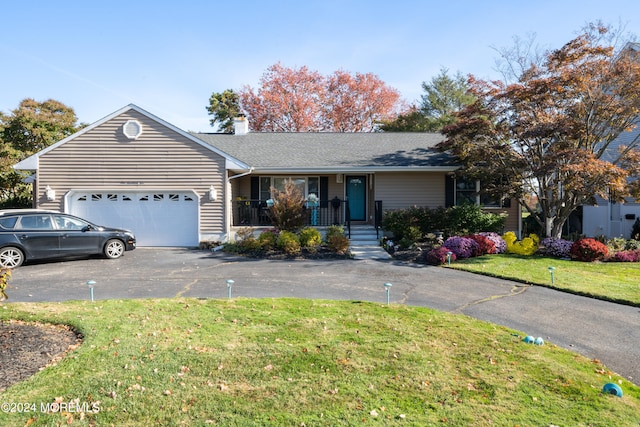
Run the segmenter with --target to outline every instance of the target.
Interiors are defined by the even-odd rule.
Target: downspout
[[[230,241],[230,236],[232,224],[232,217],[233,201],[231,198],[231,180],[243,177],[252,174],[255,168],[250,167],[248,171],[243,173],[228,177],[226,184],[227,189],[227,193],[229,197],[226,204],[227,208],[226,217],[228,226],[226,236],[226,242]]]
[[[229,183],[232,179],[234,179],[249,175],[253,173],[254,169],[253,167],[249,167],[251,168],[246,172],[229,177],[228,179]]]

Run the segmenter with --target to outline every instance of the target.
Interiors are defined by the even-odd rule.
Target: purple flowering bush
[[[628,250],[616,252],[609,260],[613,262],[636,262],[640,261],[640,250],[636,249],[637,250]]]
[[[477,250],[479,246],[477,242],[469,238],[462,237],[456,236],[451,236],[444,242],[443,246],[455,254],[457,259],[462,259],[472,257]]]
[[[450,250],[443,246],[432,250],[426,253],[425,258],[426,263],[432,265],[441,265],[447,262],[447,254]],[[455,261],[456,257],[455,253],[451,253],[451,262]]]
[[[560,258],[571,258],[571,249],[573,245],[573,241],[571,241],[559,238],[546,238],[542,240],[541,245],[544,249],[544,254],[555,257]]]
[[[498,254],[506,252],[507,245],[505,241],[498,233],[492,232],[482,232],[477,234],[485,237],[493,243],[495,247],[495,251],[494,253]]]

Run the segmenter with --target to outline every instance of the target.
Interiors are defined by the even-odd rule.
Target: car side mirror
[[[92,230],[94,228],[90,225],[86,225],[82,230],[84,232]]]

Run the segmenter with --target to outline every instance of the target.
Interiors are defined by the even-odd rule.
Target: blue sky
[[[306,66],[327,75],[339,69],[351,72],[374,73],[410,102],[418,100],[422,92],[421,83],[437,75],[442,67],[483,78],[497,78],[495,47],[513,46],[513,37],[536,33],[538,44],[551,48],[558,48],[574,37],[585,23],[600,19],[613,25],[624,24],[628,32],[640,36],[640,15],[636,0],[525,1],[515,0],[455,0],[445,1],[418,0],[230,1],[206,0],[51,1],[22,0],[6,2],[0,7],[3,22],[0,26],[0,112],[9,113],[26,97],[42,101],[52,98],[73,108],[81,122],[92,123],[132,102],[184,130],[212,132],[206,108],[211,93],[249,85],[256,87],[266,68],[278,62],[287,67]]]

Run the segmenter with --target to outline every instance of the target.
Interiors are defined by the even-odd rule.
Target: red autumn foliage
[[[584,238],[574,242],[571,248],[571,253],[572,257],[579,261],[591,262],[600,259],[604,259],[608,254],[608,247],[604,244],[592,238]]]
[[[471,239],[478,243],[478,247],[474,251],[473,256],[481,256],[487,254],[492,254],[496,253],[496,249],[495,245],[491,240],[484,236],[477,234],[473,234],[475,235],[464,236]]]
[[[256,90],[249,86],[244,86],[238,93],[241,106],[248,116],[251,130],[259,132],[371,132],[377,130],[379,123],[394,118],[403,107],[399,92],[388,86],[378,77],[371,73],[357,73],[353,74],[340,70],[326,76],[305,66],[298,68],[287,68],[278,63],[269,67],[260,80],[260,87]]]

